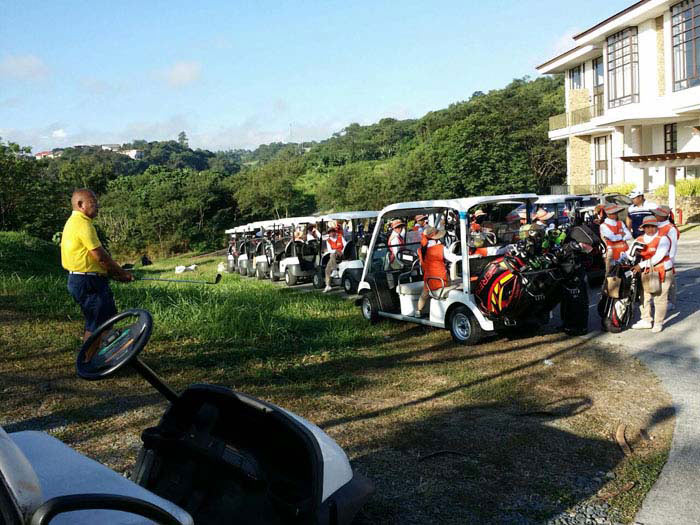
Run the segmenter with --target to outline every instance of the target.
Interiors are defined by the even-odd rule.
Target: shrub
[[[632,191],[636,188],[636,184],[632,183],[623,183],[617,184],[610,185],[603,189],[603,193],[607,194],[618,193],[626,195]]]
[[[686,179],[677,181],[676,186],[676,195],[679,197],[693,197],[700,196],[700,179]],[[668,198],[668,185],[665,185],[655,190],[655,195],[664,198]]]

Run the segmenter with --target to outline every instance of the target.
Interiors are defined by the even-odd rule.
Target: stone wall
[[[657,59],[657,75],[658,93],[659,97],[663,97],[665,94],[665,57],[664,40],[663,27],[664,17],[661,16],[655,19],[656,25],[656,37]]]
[[[573,111],[591,106],[591,95],[588,89],[583,88],[581,89],[569,89],[568,94],[568,98],[569,106],[568,111]]]
[[[587,185],[591,185],[591,138],[589,134],[585,136],[571,136],[569,139],[569,170],[567,184],[571,186]]]
[[[676,196],[676,210],[682,210],[683,214],[683,223],[700,223],[700,197],[682,197]],[[663,205],[668,205],[668,197],[660,197],[655,194],[649,199],[658,204]]]

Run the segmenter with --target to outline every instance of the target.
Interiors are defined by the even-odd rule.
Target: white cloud
[[[67,137],[67,133],[66,132],[63,128],[58,128],[60,129],[55,129],[51,134],[51,138],[58,140],[62,140],[66,138]]]
[[[49,74],[49,69],[42,59],[34,55],[9,55],[4,57],[0,63],[0,78],[12,78],[20,80],[40,80],[46,78]]]
[[[162,75],[167,83],[172,87],[177,88],[185,86],[194,82],[200,78],[201,72],[201,65],[199,62],[191,61],[179,61],[163,71]]]

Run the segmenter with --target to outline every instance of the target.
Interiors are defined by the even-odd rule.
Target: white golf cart
[[[227,261],[226,265],[228,273],[234,273],[238,272],[238,266],[237,262],[239,254],[239,246],[243,238],[243,234],[247,229],[247,225],[243,225],[224,231],[229,237],[229,246],[227,252]]]
[[[285,257],[286,250],[289,244],[294,239],[294,223],[298,218],[283,218],[276,221],[273,232],[270,239],[265,242],[265,248],[266,260],[261,263],[261,269],[265,270],[264,274],[274,282],[284,278],[284,273],[280,269],[281,262]]]
[[[381,210],[370,244],[367,259],[358,289],[363,316],[370,322],[376,322],[381,317],[449,329],[455,341],[462,344],[476,344],[485,333],[492,333],[499,327],[484,314],[474,294],[474,289],[482,271],[489,263],[506,252],[506,247],[519,237],[520,223],[513,211],[523,204],[528,218],[538,197],[534,194],[515,194],[508,195],[400,203],[391,205]],[[429,292],[429,299],[425,308],[427,315],[416,316],[417,304],[424,287],[423,277],[417,255],[420,245],[420,233],[408,230],[403,244],[390,255],[385,230],[390,221],[401,218],[404,222],[419,214],[428,215],[429,224],[445,229],[447,233],[443,241],[453,254],[461,255],[461,260],[450,265],[448,282],[442,282],[442,286]],[[478,232],[470,223],[470,213],[481,217],[484,212],[487,219],[481,222]]]
[[[284,276],[285,282],[288,286],[293,286],[302,281],[312,280],[319,260],[319,245],[322,241],[319,234],[319,239],[311,238],[311,227],[319,222],[319,217],[308,216],[290,219],[294,232],[293,236],[286,246],[283,258],[279,261],[279,273]],[[302,237],[295,237],[298,233]]]
[[[270,264],[269,255],[269,248],[275,233],[279,229],[280,223],[280,219],[274,220],[261,221],[255,224],[261,233],[260,237],[260,241],[255,247],[255,251],[253,255],[253,261],[254,275],[259,281],[269,277],[269,268]]]
[[[241,276],[254,276],[255,270],[254,258],[256,249],[262,238],[262,231],[258,222],[246,224],[246,229],[242,234],[242,240],[239,246],[239,253],[237,261],[239,272]]]
[[[331,275],[331,286],[341,286],[347,294],[355,294],[361,278],[373,224],[379,213],[375,211],[355,211],[351,212],[341,212],[329,214],[320,218],[320,231],[324,230],[332,220],[339,225],[343,223],[350,224],[351,228],[345,235],[346,242],[343,252],[341,261]],[[325,270],[330,256],[329,252],[321,253],[326,249],[325,242],[320,244],[321,251],[320,256],[320,263],[313,278],[314,287],[321,288],[325,285]]]

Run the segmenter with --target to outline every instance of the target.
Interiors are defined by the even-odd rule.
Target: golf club
[[[157,281],[168,282],[183,283],[200,284],[213,285],[217,284],[221,281],[222,275],[218,272],[213,282],[208,281],[192,280],[167,279],[163,278],[150,278],[134,276],[135,280],[142,280]]]

